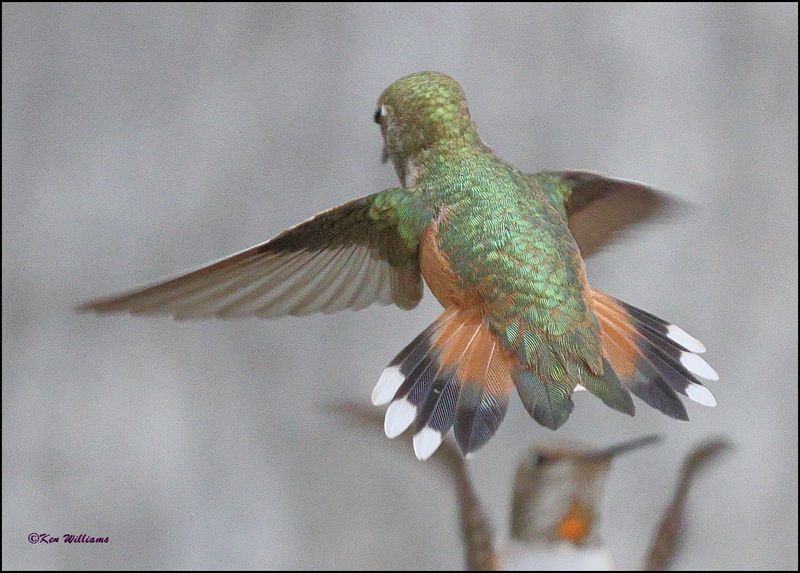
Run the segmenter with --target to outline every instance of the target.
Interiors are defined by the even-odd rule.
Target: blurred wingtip
[[[692,450],[692,452],[686,456],[682,473],[682,480],[688,480],[695,474],[724,455],[732,452],[736,449],[733,442],[727,438],[721,436],[708,439],[702,442]]]
[[[93,300],[75,305],[72,308],[72,312],[76,314],[87,314],[92,313],[92,314],[96,313],[96,312]]]
[[[608,460],[619,455],[657,443],[663,439],[662,435],[652,434],[619,443],[605,448],[592,448],[585,445],[562,442],[554,445],[535,447],[529,450],[524,459],[535,460],[537,464],[560,460],[566,458],[570,458],[590,460]]]
[[[645,570],[658,571],[667,569],[677,553],[681,543],[685,526],[685,510],[690,486],[695,476],[723,455],[734,450],[734,444],[725,437],[714,437],[702,442],[685,456],[683,466],[679,475],[678,485],[672,499],[664,512],[658,525],[646,557]]]
[[[320,405],[321,411],[326,414],[336,416],[340,418],[346,423],[352,426],[372,429],[375,428],[382,428],[383,422],[383,418],[380,413],[376,408],[354,402],[328,402]]]
[[[661,442],[664,438],[660,435],[656,434],[652,434],[630,440],[617,444],[599,452],[599,455],[603,457],[613,457],[638,449]]]

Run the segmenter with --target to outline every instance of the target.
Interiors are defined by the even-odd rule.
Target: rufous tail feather
[[[592,307],[601,329],[601,338],[606,366],[612,372],[606,372],[606,376],[616,378],[624,389],[632,393],[651,406],[674,418],[688,420],[688,413],[676,394],[681,394],[698,403],[711,407],[717,405],[714,396],[697,378],[717,380],[719,375],[697,354],[705,351],[704,345],[681,329],[655,316],[618,300],[596,289],[591,290]]]
[[[498,428],[506,412],[509,397],[514,387],[512,376],[513,359],[475,311],[448,309],[427,329],[398,354],[385,369],[373,391],[372,400],[376,406],[392,402],[386,412],[384,428],[387,436],[393,439],[414,424],[414,449],[418,459],[427,459],[438,449],[444,436],[453,428],[457,443],[465,455],[477,450],[488,441]]]

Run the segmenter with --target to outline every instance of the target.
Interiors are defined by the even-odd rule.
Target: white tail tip
[[[408,401],[403,398],[392,403],[387,410],[385,415],[384,426],[385,433],[388,438],[394,438],[400,435],[409,427],[416,417],[416,407]]]
[[[371,398],[373,405],[379,406],[387,404],[393,399],[397,391],[402,384],[405,378],[398,367],[394,366],[388,366],[382,373],[372,392]]]
[[[428,427],[425,427],[418,433],[414,435],[413,442],[414,451],[417,458],[423,461],[428,459],[435,453],[442,443],[442,434],[438,431]]]
[[[672,324],[668,326],[667,333],[667,337],[689,351],[696,353],[702,353],[706,352],[706,348],[704,344],[676,325]]]
[[[690,384],[686,389],[687,396],[695,402],[708,407],[716,407],[717,403],[712,393],[704,386],[696,384]]]
[[[685,352],[680,356],[680,361],[683,366],[692,373],[705,379],[716,381],[719,377],[716,371],[701,357],[695,354]]]

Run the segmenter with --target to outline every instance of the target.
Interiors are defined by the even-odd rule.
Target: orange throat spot
[[[593,518],[592,513],[578,502],[574,502],[569,511],[558,524],[556,534],[560,540],[569,542],[577,545],[583,543],[588,537],[591,532]]]

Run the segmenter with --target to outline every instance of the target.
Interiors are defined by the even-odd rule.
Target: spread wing
[[[686,534],[687,508],[689,491],[695,478],[722,454],[732,449],[732,444],[723,438],[714,438],[699,445],[691,453],[686,456],[680,473],[677,487],[669,506],[665,509],[646,556],[646,562],[642,570],[651,571],[662,571],[667,570],[674,559]]]
[[[271,240],[164,282],[118,295],[91,301],[81,306],[78,310],[102,313],[127,312],[134,314],[163,314],[181,318],[217,317],[228,318],[251,316],[270,318],[288,315],[305,315],[317,312],[330,313],[347,308],[362,309],[373,303],[394,304],[406,309],[416,306],[423,294],[416,247],[408,247],[398,232],[392,211],[375,208],[373,202],[378,195],[397,192],[391,189],[381,193],[357,199],[321,213],[283,232]]]
[[[530,179],[541,188],[553,205],[567,217],[568,224],[584,258],[593,254],[618,237],[623,231],[637,224],[660,217],[679,207],[678,201],[640,182],[611,178],[593,172],[577,171],[545,172],[529,175]]]

